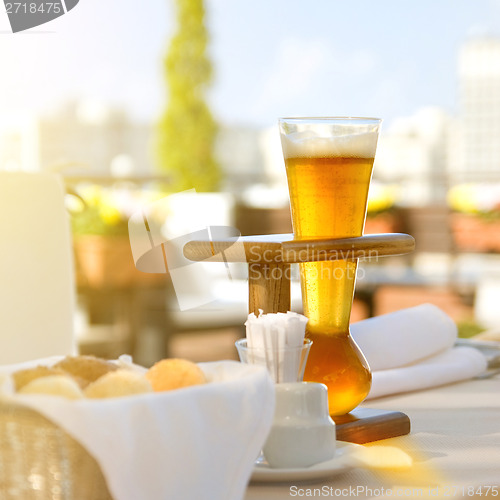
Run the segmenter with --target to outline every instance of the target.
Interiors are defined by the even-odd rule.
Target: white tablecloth
[[[307,490],[319,489],[327,494],[322,498],[337,498],[341,490],[356,498],[445,498],[450,499],[471,498],[475,492],[478,498],[483,498],[488,486],[495,486],[499,494],[495,495],[490,488],[490,498],[500,498],[500,374],[493,378],[484,380],[471,380],[423,391],[372,400],[362,405],[366,407],[404,411],[410,418],[412,429],[410,435],[379,441],[375,445],[389,445],[398,447],[413,457],[414,465],[408,470],[354,469],[317,483],[295,484],[303,490],[291,489],[292,484],[249,484],[245,500],[276,500],[307,497]],[[333,488],[322,489],[325,485]]]

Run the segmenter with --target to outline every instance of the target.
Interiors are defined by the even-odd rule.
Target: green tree
[[[221,178],[221,170],[214,156],[214,143],[217,132],[217,127],[205,99],[205,92],[211,80],[212,72],[211,62],[206,54],[208,36],[204,21],[204,11],[203,0],[176,0],[178,27],[171,41],[164,64],[168,89],[168,101],[167,108],[158,125],[157,156],[159,168],[171,178],[170,186],[173,191],[195,188],[199,191],[213,191],[218,189]]]

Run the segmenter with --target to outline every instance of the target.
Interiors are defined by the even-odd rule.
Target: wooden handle
[[[192,240],[184,246],[184,254],[186,258],[195,261],[219,262],[276,263],[295,263],[328,260],[339,260],[376,257],[407,254],[414,250],[415,242],[412,236],[400,233],[390,233],[338,239],[295,240],[292,234],[252,236],[219,240]]]
[[[365,258],[376,258],[382,256],[390,256],[406,254],[414,250],[415,245],[415,241],[413,237],[409,235],[400,233],[392,233],[390,234],[379,234],[348,238],[338,239],[304,240],[295,240],[283,242],[283,261],[291,263],[310,262],[330,260],[341,260]]]
[[[247,262],[249,266],[249,312],[257,313],[260,308],[266,313],[288,311],[290,307],[290,264],[329,260],[340,260],[368,258],[409,253],[414,249],[415,243],[414,238],[406,234],[383,234],[339,239],[295,240],[293,234],[248,236],[237,238],[193,240],[185,245],[183,251],[186,258],[194,261],[217,262]]]

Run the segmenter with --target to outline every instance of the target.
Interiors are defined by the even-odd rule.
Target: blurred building
[[[462,162],[458,167],[460,181],[480,182],[499,180],[500,172],[500,39],[490,38],[483,38],[469,41],[461,48],[459,59],[459,113],[461,125]]]
[[[262,182],[266,182],[265,175],[263,153],[259,145],[259,140],[261,132],[258,128],[224,125],[220,127],[215,149],[215,153],[223,171],[224,177],[224,183],[223,190],[239,195],[250,185]]]
[[[25,115],[0,117],[0,170],[15,170],[30,171],[43,169],[60,171],[65,174],[81,177],[136,176],[142,177],[155,174],[153,151],[154,123],[143,123],[132,119],[120,108],[113,108],[101,103],[84,101],[74,101],[68,103],[52,114],[39,117]],[[221,125],[215,146],[215,153],[224,173],[224,183],[221,189],[240,197],[250,185],[273,183],[273,173],[268,169],[269,161],[263,140],[268,132],[254,127]]]
[[[39,120],[39,155],[41,168],[45,169],[60,168],[72,174],[106,176],[116,173],[124,175],[146,175],[152,173],[151,144],[152,126],[131,120],[122,110],[107,107],[98,103],[74,102],[68,104],[56,114]]]
[[[465,43],[459,53],[458,70],[458,106],[456,116],[452,116],[440,108],[428,107],[419,109],[414,115],[395,120],[388,129],[383,131],[379,140],[373,177],[385,182],[396,183],[400,186],[400,199],[402,204],[414,206],[445,204],[447,190],[452,185],[465,182],[490,182],[500,180],[500,39],[483,38],[471,40]]]
[[[448,173],[450,137],[453,130],[453,118],[442,109],[433,107],[419,109],[413,116],[396,119],[387,130],[383,130],[379,139],[374,168],[374,178],[383,182],[398,185],[400,190],[399,197],[402,204],[414,206],[419,206],[444,203],[448,186]]]
[[[113,175],[122,176],[136,175],[140,176],[152,173],[151,147],[152,125],[133,121],[121,110],[95,104],[71,102],[52,115],[37,118],[33,115],[20,114],[13,116],[3,116],[0,122],[0,170],[15,170],[28,171],[47,170],[60,171],[65,174],[96,177]]]

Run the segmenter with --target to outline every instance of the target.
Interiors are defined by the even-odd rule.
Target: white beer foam
[[[319,136],[310,131],[303,131],[290,134],[281,137],[283,151],[285,159],[303,157],[348,157],[373,158],[375,154],[378,136],[377,132],[371,132],[330,137],[325,137]]]

